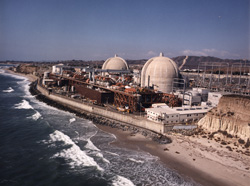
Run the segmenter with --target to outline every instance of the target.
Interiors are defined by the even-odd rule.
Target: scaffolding
[[[124,92],[118,91],[113,91],[114,93],[114,105],[121,108],[129,107],[130,111],[133,112],[137,111],[138,109],[138,95],[136,94],[137,95],[129,94]]]
[[[235,93],[240,94],[249,95],[250,89],[250,64],[247,64],[245,60],[245,63],[235,63],[231,64],[223,62],[203,62],[199,63],[197,74],[195,78],[195,87],[207,88],[213,91],[219,91]]]

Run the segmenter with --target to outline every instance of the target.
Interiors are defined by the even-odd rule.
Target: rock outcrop
[[[250,97],[242,96],[230,95],[226,95],[221,98],[217,107],[209,111],[205,117],[201,119],[198,123],[198,125],[212,132],[219,131],[217,130],[226,131],[230,134],[234,136],[236,136],[246,141],[250,139]]]

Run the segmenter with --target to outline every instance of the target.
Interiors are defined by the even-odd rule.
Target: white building
[[[139,84],[140,84],[141,80],[140,72],[141,74],[140,70],[136,69],[134,69],[133,72],[133,79],[134,83]]]
[[[157,122],[165,124],[170,124],[185,123],[191,121],[195,121],[201,119],[212,107],[207,106],[203,107],[199,106],[189,107],[191,106],[179,107],[175,107],[173,108],[167,107],[163,106],[165,107],[147,108],[146,111],[147,115],[147,119]]]
[[[208,95],[208,102],[214,107],[216,107],[218,105],[220,98],[225,94],[223,94],[219,92],[209,92]]]
[[[198,91],[198,92],[201,96],[201,100],[202,102],[206,102],[208,98],[209,89],[203,88],[193,88],[193,91]]]
[[[62,75],[62,73],[64,65],[63,64],[60,64],[52,66],[52,72],[53,74],[57,74]]]
[[[200,105],[201,103],[201,95],[198,91],[190,90],[191,91],[186,91],[184,95],[184,97],[183,96],[183,92],[177,92],[174,94],[178,96],[178,98],[182,99],[184,98],[184,102],[182,102],[186,105]]]

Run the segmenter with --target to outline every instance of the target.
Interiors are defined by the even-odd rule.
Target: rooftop
[[[188,107],[190,106],[185,106],[183,107],[176,107],[172,108],[168,107],[156,108],[148,108],[145,110],[151,111],[155,113],[159,113],[159,114],[163,113],[170,114],[184,114],[201,113],[205,113],[214,107],[204,106],[196,106]]]

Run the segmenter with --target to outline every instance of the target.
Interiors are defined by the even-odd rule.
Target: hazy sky
[[[117,54],[126,59],[146,59],[158,55],[162,52],[169,57],[175,57],[181,55],[214,56],[222,58],[243,59],[250,59],[250,0],[0,0],[0,60],[66,60],[70,59],[93,60],[106,59]]]

